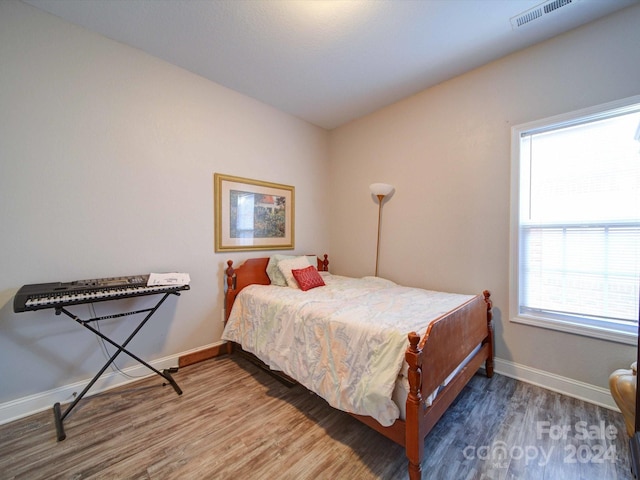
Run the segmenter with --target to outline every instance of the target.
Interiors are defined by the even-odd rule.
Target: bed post
[[[231,308],[233,304],[234,297],[233,293],[234,289],[234,277],[235,271],[233,267],[233,261],[228,259],[227,263],[228,267],[225,271],[226,280],[225,303],[225,323],[228,319]]]
[[[234,261],[228,259],[227,263],[228,267],[225,271],[226,287],[225,292],[225,311],[224,313],[225,325],[228,320],[235,297],[234,290],[234,277],[235,271],[232,266]],[[233,352],[233,342],[227,342],[227,353],[230,354]]]
[[[322,271],[327,272],[328,270],[328,265],[329,263],[327,254],[324,254],[323,259],[317,258],[317,267],[318,271]]]
[[[482,344],[488,344],[488,356],[485,363],[485,368],[487,377],[492,378],[494,371],[494,365],[493,342],[494,336],[492,322],[492,301],[490,298],[490,293],[488,290],[484,290],[483,293],[485,302],[487,306],[487,320],[488,334],[487,338]]]
[[[410,480],[421,480],[422,476],[422,471],[421,464],[424,453],[424,435],[422,431],[422,427],[423,401],[421,393],[422,387],[422,351],[418,346],[420,339],[419,335],[412,331],[408,336],[410,345],[405,354],[405,358],[408,364],[408,370],[409,392],[406,403],[406,454],[409,461],[408,467]]]

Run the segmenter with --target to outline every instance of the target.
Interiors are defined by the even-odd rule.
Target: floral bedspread
[[[399,409],[391,398],[395,383],[403,367],[405,351],[408,345],[407,334],[414,330],[422,335],[430,322],[471,299],[473,295],[452,294],[400,286],[390,281],[375,277],[353,278],[331,275],[324,275],[325,286],[306,291],[285,287],[253,285],[244,288],[237,297],[222,338],[241,344],[245,350],[253,353],[273,369],[282,371],[325,399],[333,407],[349,412],[374,417],[382,426],[390,426],[399,416]]]

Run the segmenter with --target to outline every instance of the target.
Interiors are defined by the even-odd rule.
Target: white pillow
[[[283,286],[288,286],[285,278],[280,271],[278,267],[278,263],[283,260],[292,259],[296,258],[299,256],[291,255],[275,254],[270,257],[266,270],[268,276],[272,285]],[[317,256],[313,255],[307,255],[309,263],[317,269]]]
[[[271,285],[283,286],[287,286],[286,280],[278,268],[278,263],[284,260],[297,258],[292,255],[287,255],[277,254],[272,256],[271,256],[266,269],[266,272],[271,281]]]
[[[291,259],[280,260],[278,263],[278,268],[284,277],[288,286],[293,288],[300,289],[293,275],[292,270],[295,269],[302,269],[310,266],[311,264],[306,256],[301,256]]]

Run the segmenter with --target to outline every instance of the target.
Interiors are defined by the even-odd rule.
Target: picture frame
[[[258,250],[278,250],[295,248],[295,188],[291,186],[222,174],[214,172],[214,208],[215,252]]]

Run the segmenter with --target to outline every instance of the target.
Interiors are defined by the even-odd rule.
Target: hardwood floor
[[[321,399],[299,386],[289,388],[243,358],[224,356],[185,367],[173,376],[185,393],[179,397],[170,386],[163,387],[156,376],[82,400],[65,421],[66,440],[57,443],[52,410],[0,426],[0,479],[233,479],[250,478],[255,480],[368,479],[403,480],[407,478],[404,449],[342,412],[332,409]],[[498,375],[490,379],[477,374],[426,439],[425,479],[550,479],[631,479],[627,437],[621,414]]]

